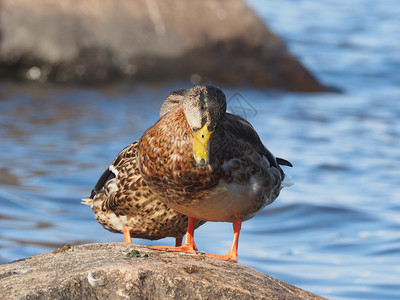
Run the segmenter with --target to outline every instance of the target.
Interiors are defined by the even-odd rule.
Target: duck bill
[[[193,142],[193,154],[197,164],[200,166],[204,166],[208,164],[209,162],[209,144],[210,138],[213,132],[214,131],[208,131],[207,124],[201,128],[201,129],[194,133]]]

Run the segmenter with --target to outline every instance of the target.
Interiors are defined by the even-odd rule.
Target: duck
[[[155,250],[199,254],[194,239],[194,232],[197,220],[217,222],[232,222],[234,232],[232,245],[227,254],[201,253],[207,256],[237,263],[239,236],[243,222],[250,219],[266,206],[272,203],[279,195],[282,188],[292,184],[289,176],[285,174],[281,165],[293,167],[290,162],[284,159],[275,157],[264,145],[252,125],[243,117],[228,112],[225,94],[221,89],[212,85],[198,85],[188,89],[183,89],[176,92],[175,96],[165,100],[160,112],[161,118],[144,132],[137,145],[136,161],[143,180],[156,197],[172,209],[188,217],[188,224],[184,244],[180,246],[151,246]]]
[[[156,240],[167,237],[175,237],[175,246],[180,246],[184,235],[188,226],[188,217],[170,208],[163,202],[159,200],[155,194],[151,191],[139,172],[136,158],[138,142],[135,141],[124,148],[117,156],[107,169],[103,173],[92,190],[90,196],[82,199],[82,204],[90,206],[98,222],[106,229],[114,233],[123,233],[125,243],[132,243],[132,237],[152,240]],[[182,93],[181,89],[168,94],[165,102],[172,103],[179,101]],[[160,116],[168,112],[170,107],[168,103],[160,110]],[[205,221],[199,220],[195,223],[196,228],[205,223]]]

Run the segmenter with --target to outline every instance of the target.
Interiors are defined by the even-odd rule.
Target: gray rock
[[[0,294],[2,299],[324,299],[316,295],[305,291],[245,266],[202,256],[153,251],[143,246],[120,243],[101,243],[68,247],[0,266]]]
[[[259,17],[241,0],[208,0],[202,1],[180,0],[127,0],[61,0],[57,1],[45,0],[0,0],[0,77],[26,78],[43,81],[50,80],[63,82],[68,81],[96,83],[118,79],[149,80],[163,80],[177,78],[189,79],[194,83],[205,81],[222,84],[241,84],[263,86],[299,91],[321,91],[325,88],[290,54],[281,40],[269,30]]]

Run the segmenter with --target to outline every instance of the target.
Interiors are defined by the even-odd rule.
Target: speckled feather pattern
[[[175,109],[172,114],[169,114],[158,122],[145,133],[140,141],[140,148],[138,148],[138,158],[141,173],[150,184],[152,189],[158,194],[164,195],[167,204],[170,197],[179,202],[182,203],[195,200],[186,198],[191,195],[195,198],[201,197],[206,190],[217,184],[222,174],[216,174],[210,165],[202,168],[197,166],[192,154],[193,134],[185,119],[182,109]],[[177,124],[182,126],[175,126]]]
[[[171,209],[162,202],[152,193],[140,174],[136,161],[136,157],[137,141],[124,148],[99,181],[92,193],[92,209],[99,223],[109,231],[123,233],[123,226],[130,230],[132,237],[137,238],[141,238],[154,240],[166,237],[181,237],[186,233],[187,225],[187,216],[181,214]],[[109,179],[102,183],[102,178],[111,175]],[[195,227],[199,226],[205,222],[198,221]]]
[[[170,207],[180,212],[199,219],[213,221],[225,221],[229,222],[236,218],[245,220],[251,218],[258,211],[275,200],[279,194],[284,174],[278,165],[274,156],[265,148],[252,126],[244,119],[238,116],[227,113],[222,116],[210,141],[210,163],[202,167],[196,164],[193,155],[193,133],[185,117],[181,105],[176,105],[172,110],[146,131],[139,141],[137,157],[139,168],[144,180],[150,187],[152,191]]]

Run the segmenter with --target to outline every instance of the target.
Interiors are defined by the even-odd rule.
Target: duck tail
[[[281,188],[285,187],[289,187],[293,185],[294,185],[294,183],[290,175],[286,174],[285,173],[283,181],[281,183]]]
[[[93,199],[89,197],[88,197],[81,199],[81,203],[87,205],[91,206],[93,203]]]
[[[279,165],[283,165],[291,167],[293,167],[293,165],[287,160],[277,157],[276,156],[276,160]]]

